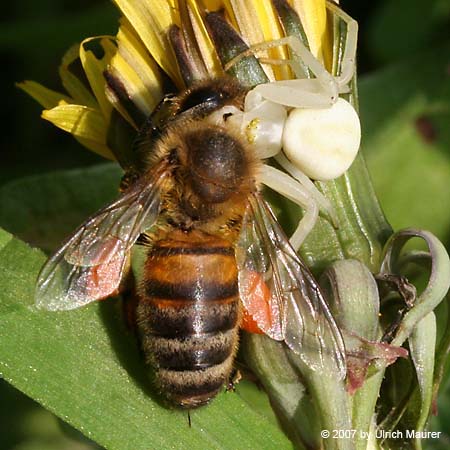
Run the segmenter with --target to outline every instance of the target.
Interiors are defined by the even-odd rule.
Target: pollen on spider
[[[246,136],[247,140],[250,144],[254,143],[256,139],[255,132],[260,122],[260,118],[255,118],[249,122],[246,128]]]

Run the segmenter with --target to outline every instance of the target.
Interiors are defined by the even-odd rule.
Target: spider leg
[[[338,228],[338,220],[336,212],[330,200],[321,192],[318,189],[312,180],[293,164],[291,163],[283,153],[279,153],[275,158],[275,159],[281,167],[300,183],[304,189],[308,191],[310,195],[314,198],[321,210],[328,214],[335,228]]]
[[[259,92],[265,99],[288,106],[297,107],[326,107],[331,105],[337,100],[339,92],[337,84],[334,78],[325,68],[322,64],[296,36],[288,36],[282,38],[254,45],[244,52],[238,55],[226,64],[224,68],[226,71],[237,63],[243,58],[254,54],[259,51],[265,50],[283,45],[288,45],[295,57],[285,62],[293,69],[296,79],[292,80],[277,81],[258,85],[255,87],[255,91]],[[317,77],[313,79],[305,79],[303,70],[299,60]]]
[[[277,169],[267,165],[263,165],[258,177],[258,181],[269,187],[300,206],[305,210],[305,214],[300,221],[296,229],[290,238],[290,242],[294,249],[298,249],[306,238],[313,228],[318,218],[319,212],[319,207],[315,199],[308,190],[304,188],[301,184],[290,176]]]
[[[321,63],[296,36],[288,36],[279,39],[253,46],[246,52],[240,55],[228,64],[234,64],[237,59],[245,56],[249,51],[253,53],[260,50],[282,45],[288,45],[295,57],[285,62],[291,66],[296,78],[297,79],[278,81],[258,85],[254,88],[255,92],[260,93],[264,98],[273,102],[287,106],[309,108],[313,107],[322,108],[330,106],[337,100],[339,93],[338,85],[335,79],[325,68]],[[303,63],[317,77],[312,79],[305,79],[303,70],[299,62],[300,59]]]
[[[346,23],[347,27],[344,52],[341,66],[340,75],[335,79],[339,88],[339,92],[345,92],[340,89],[345,89],[353,77],[355,73],[357,40],[358,30],[358,22],[340,9],[337,5],[330,1],[327,1],[327,8],[336,16]]]

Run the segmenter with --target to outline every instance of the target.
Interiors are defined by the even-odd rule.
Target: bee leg
[[[136,282],[133,271],[131,269],[131,263],[130,258],[128,258],[126,270],[121,282],[119,289],[119,293],[122,297],[122,311],[126,326],[130,330],[134,331],[136,328],[136,309],[139,301],[139,297],[136,288]]]
[[[123,314],[127,328],[128,330],[132,331],[136,331],[136,310],[139,302],[139,298],[135,288],[126,291],[122,294],[123,304],[122,302],[123,308]]]
[[[236,385],[239,383],[242,378],[242,376],[238,368],[233,368],[231,373],[230,373],[228,381],[226,387],[226,392],[231,392],[229,391],[235,392]]]
[[[142,233],[138,238],[135,244],[138,245],[140,245],[146,247],[151,247],[153,242],[153,239],[148,234],[144,233]]]
[[[374,275],[377,283],[380,294],[380,298],[386,298],[386,302],[392,297],[388,294],[397,293],[401,298],[405,305],[398,310],[395,319],[386,330],[380,342],[390,343],[394,337],[405,315],[414,305],[417,293],[414,285],[410,283],[406,277],[399,275],[385,273]]]
[[[290,238],[290,242],[294,249],[298,249],[311,231],[317,221],[319,213],[319,206],[313,195],[297,181],[289,175],[271,166],[263,165],[257,180],[289,199],[303,208],[305,212],[296,229]]]
[[[235,360],[234,363],[236,369],[239,373],[241,375],[241,379],[244,379],[251,382],[256,385],[259,390],[263,390],[263,386],[260,381],[259,379],[248,365],[241,361]]]
[[[187,410],[188,425],[190,429],[192,426],[190,412],[190,410]]]
[[[139,177],[139,175],[136,171],[132,170],[129,170],[125,172],[125,173],[122,177],[120,182],[119,191],[123,192],[127,190],[129,186],[136,182]]]

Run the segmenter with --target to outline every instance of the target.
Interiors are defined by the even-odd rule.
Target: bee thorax
[[[227,200],[239,187],[242,182],[247,167],[244,150],[240,142],[233,136],[218,127],[210,127],[185,137],[189,155],[188,162],[189,180],[193,191],[203,200],[210,203],[221,203]]]

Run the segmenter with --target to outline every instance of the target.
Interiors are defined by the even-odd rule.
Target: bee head
[[[195,84],[187,90],[177,99],[178,105],[176,113],[179,115],[183,113],[187,113],[194,118],[202,118],[227,105],[233,105],[237,107],[242,107],[245,95],[247,90],[240,85],[238,81],[230,77],[223,77],[221,78],[208,80],[199,82]]]

